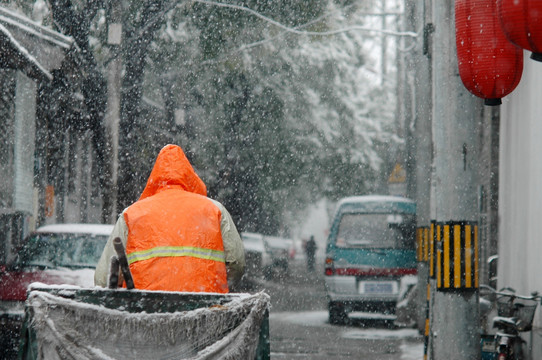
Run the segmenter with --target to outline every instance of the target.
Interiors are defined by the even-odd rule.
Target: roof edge
[[[14,26],[19,28],[34,36],[38,37],[64,49],[69,49],[74,42],[73,38],[62,34],[49,28],[43,26],[31,20],[24,16],[4,7],[0,6],[0,22]]]

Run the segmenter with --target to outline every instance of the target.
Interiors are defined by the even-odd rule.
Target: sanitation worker
[[[136,289],[196,292],[209,292],[226,293],[238,283],[244,272],[245,261],[243,244],[230,215],[222,204],[207,197],[206,186],[196,173],[180,147],[172,144],[166,146],[160,151],[143,192],[138,201],[134,203],[124,210],[119,218],[99,260],[95,273],[95,285],[107,287],[109,266],[111,257],[116,254],[112,244],[113,238],[120,237],[125,246],[128,261]]]

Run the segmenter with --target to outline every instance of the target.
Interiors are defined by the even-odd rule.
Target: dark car
[[[23,313],[28,287],[31,283],[55,284],[60,285],[65,284],[86,287],[94,287],[94,270],[107,240],[113,229],[113,225],[91,224],[56,224],[41,227],[27,237],[14,262],[0,267],[0,347],[3,351],[2,355],[4,359],[16,358],[19,339],[19,335],[23,319]]]

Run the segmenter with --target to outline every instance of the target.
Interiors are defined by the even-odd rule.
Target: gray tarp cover
[[[38,359],[199,359],[254,359],[258,343],[261,324],[269,305],[269,296],[264,292],[240,297],[226,304],[186,311],[163,314],[157,313],[132,313],[79,302],[56,296],[46,292],[32,291],[27,301],[32,317],[31,325],[37,334]]]

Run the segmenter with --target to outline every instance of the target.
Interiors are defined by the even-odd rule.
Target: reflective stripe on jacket
[[[219,251],[196,247],[180,246],[164,246],[162,247],[157,247],[147,250],[137,251],[127,256],[129,264],[139,261],[145,260],[158,257],[166,257],[189,256],[197,258],[217,261],[221,262],[225,262],[224,251]]]

